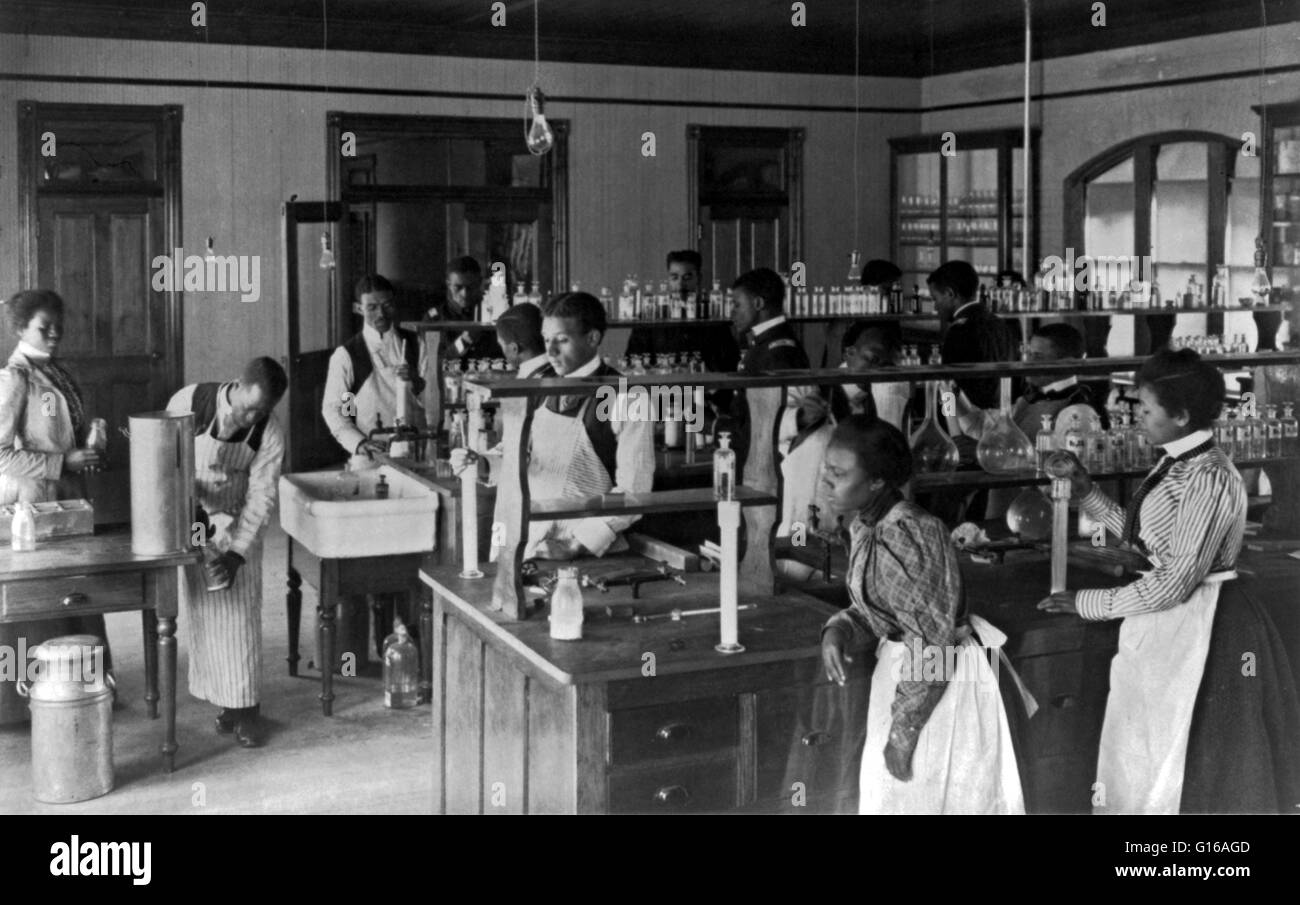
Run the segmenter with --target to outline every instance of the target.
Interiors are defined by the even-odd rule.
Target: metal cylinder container
[[[194,514],[194,443],[192,414],[163,411],[129,416],[132,552],[137,555],[162,555],[190,550]]]
[[[37,801],[56,804],[80,802],[107,794],[114,786],[112,751],[112,681],[103,668],[104,641],[92,635],[73,635],[51,639],[33,649],[37,669],[32,682],[20,681],[18,691],[30,700],[33,794]]]

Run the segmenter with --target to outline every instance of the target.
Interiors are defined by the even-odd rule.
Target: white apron
[[[1162,611],[1123,618],[1117,652],[1111,663],[1110,687],[1100,745],[1094,801],[1094,814],[1178,814],[1180,806],[1186,753],[1194,707],[1208,652],[1221,583],[1237,578],[1234,571],[1210,573],[1185,603]]]
[[[961,639],[955,661],[956,671],[919,736],[912,762],[912,780],[900,782],[886,770],[884,754],[892,723],[892,706],[899,677],[913,676],[910,650],[901,642],[882,640],[877,649],[877,663],[872,680],[860,778],[859,814],[1024,814],[1024,802],[1010,731],[996,675],[987,660],[984,645],[1000,650],[1006,636],[981,617],[971,615],[971,627],[980,640],[968,631]]]
[[[531,430],[531,449],[527,472],[530,500],[541,500],[565,497],[588,497],[608,492],[614,486],[583,425],[583,409],[574,417],[567,417],[540,406],[535,412]],[[570,519],[557,521],[530,521],[528,543],[523,558],[534,557],[537,545],[549,537],[566,537],[581,520]],[[620,536],[608,552],[616,552],[626,549],[626,544]]]
[[[217,592],[206,591],[206,577],[201,564],[186,567],[183,596],[187,607],[186,627],[190,654],[188,676],[190,694],[224,708],[248,708],[259,703],[261,672],[262,545],[260,540],[250,547],[231,587]],[[244,441],[228,442],[215,439],[210,429],[195,438],[196,497],[210,515],[226,515],[228,519],[213,519],[219,523],[237,524],[248,488],[249,468],[256,454]],[[230,531],[215,531],[209,542],[218,554],[230,548]]]

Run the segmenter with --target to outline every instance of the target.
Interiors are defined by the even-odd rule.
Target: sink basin
[[[339,469],[281,475],[279,486],[281,527],[316,556],[324,558],[351,558],[402,554],[432,551],[436,545],[437,494],[418,482],[387,466],[358,473],[360,485],[358,495],[343,497]],[[390,488],[388,499],[376,499],[373,492],[382,474]]]

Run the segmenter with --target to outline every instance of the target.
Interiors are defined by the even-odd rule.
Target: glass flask
[[[991,474],[1018,474],[1035,470],[1037,462],[1035,446],[1017,426],[1011,416],[1009,379],[1003,379],[1003,403],[990,424],[986,425],[976,449],[977,459],[982,469]]]
[[[1056,439],[1053,427],[1053,416],[1049,414],[1040,415],[1041,427],[1035,438],[1035,449],[1037,457],[1037,471],[1040,476],[1047,474],[1045,468],[1047,459],[1056,449]]]
[[[407,709],[419,704],[419,650],[410,637],[406,626],[399,620],[395,620],[394,632],[385,639],[383,646],[383,674],[385,706],[392,709]]]
[[[563,567],[558,569],[558,580],[551,597],[549,621],[550,637],[556,640],[578,640],[582,639],[583,611],[583,600],[576,567]]]
[[[728,501],[734,500],[735,496],[736,474],[736,462],[735,451],[730,448],[731,434],[723,430],[718,436],[719,448],[713,453],[713,487],[715,500]]]
[[[1025,541],[1045,540],[1051,537],[1052,521],[1052,506],[1043,489],[1035,486],[1029,486],[1024,488],[1011,503],[1006,514],[1007,527]]]
[[[953,471],[959,463],[960,455],[957,447],[940,425],[938,418],[939,381],[926,382],[926,416],[920,427],[911,435],[910,442],[915,470],[919,473],[937,473]]]

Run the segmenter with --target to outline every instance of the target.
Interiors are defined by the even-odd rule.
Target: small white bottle
[[[11,549],[16,552],[30,552],[36,550],[36,528],[33,508],[30,503],[19,502],[15,504],[14,514],[11,524]]]
[[[724,501],[730,501],[735,499],[735,490],[736,462],[735,451],[730,448],[731,437],[730,433],[725,431],[718,434],[719,447],[713,454],[713,487],[715,500]]]
[[[552,639],[568,641],[581,640],[583,620],[583,599],[578,579],[578,569],[574,567],[560,567],[558,571],[558,582],[551,596],[549,623],[549,631]]]

